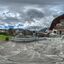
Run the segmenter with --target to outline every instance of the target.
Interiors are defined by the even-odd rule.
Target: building
[[[49,29],[51,31],[55,30],[54,31],[54,33],[63,34],[64,34],[64,14],[60,16],[59,16],[53,20]]]

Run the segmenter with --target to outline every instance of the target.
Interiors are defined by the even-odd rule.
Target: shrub
[[[7,37],[6,36],[5,41],[9,41],[9,37]]]

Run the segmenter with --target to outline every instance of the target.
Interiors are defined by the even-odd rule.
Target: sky
[[[3,3],[7,4],[12,3],[18,3],[23,4],[21,3],[30,4],[62,4],[64,1],[64,0],[0,0],[1,5]]]
[[[64,0],[59,1],[61,0],[0,0],[0,21],[1,25],[4,21],[4,23],[7,22],[8,23],[13,22],[10,24],[14,24],[16,22],[21,22],[25,24],[23,25],[27,25],[28,27],[28,25],[33,26],[42,26],[43,28],[48,27],[50,27],[50,23],[51,24],[53,19],[58,16],[63,14],[64,12],[64,7],[63,3],[64,5]]]

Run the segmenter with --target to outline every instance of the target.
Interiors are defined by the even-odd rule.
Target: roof
[[[61,22],[61,21],[59,20],[64,19],[64,14],[60,16],[59,16],[53,20],[49,29],[49,30],[53,30],[53,29],[56,25],[57,24]]]

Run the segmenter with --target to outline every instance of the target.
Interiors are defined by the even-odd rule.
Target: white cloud
[[[8,8],[4,9],[6,8],[1,8],[0,11],[0,18],[3,19],[7,19],[8,17],[15,18],[19,19],[20,17],[20,13],[15,11],[10,11]]]
[[[43,29],[44,27],[49,27],[53,19],[54,19],[54,16],[58,16],[64,13],[64,9],[63,9],[63,6],[57,6],[57,5],[56,6],[51,5],[51,6],[40,6],[40,5],[24,5],[18,8],[17,8],[18,10],[15,9],[15,10],[13,10],[8,7],[0,7],[0,21],[1,19],[4,19],[4,20],[11,17],[11,18],[15,18],[21,21],[24,21],[25,22],[25,24],[23,25],[28,26],[28,25],[35,26],[36,25],[36,26],[43,26]],[[41,18],[33,17],[31,18],[30,15],[27,15],[27,12],[29,13],[28,11],[34,10],[38,12],[42,12],[44,14],[44,16],[42,16]],[[31,21],[31,23],[25,22],[26,19]],[[20,9],[20,8],[22,8]],[[20,11],[19,11],[20,10]]]

